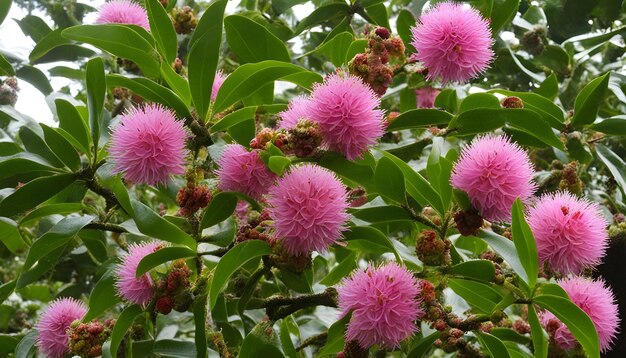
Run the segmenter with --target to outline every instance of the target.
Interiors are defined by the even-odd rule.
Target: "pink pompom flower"
[[[135,2],[130,0],[113,0],[104,3],[99,10],[99,15],[96,21],[97,24],[125,24],[136,25],[141,27],[148,31],[150,31],[148,16],[146,10],[141,6]]]
[[[148,255],[160,249],[164,245],[155,241],[137,244],[131,244],[128,248],[128,253],[123,257],[122,261],[118,264],[115,272],[117,277],[116,288],[119,296],[126,300],[136,304],[144,306],[148,304],[152,298],[154,293],[154,283],[148,272],[138,277],[136,275],[137,268],[141,260]]]
[[[520,197],[522,201],[527,202],[534,192],[536,187],[532,180],[534,172],[533,166],[528,155],[522,148],[505,136],[486,135],[474,139],[471,144],[463,149],[451,176],[451,182],[453,186],[466,192],[475,208],[479,210],[482,216],[488,220],[495,221],[510,220],[512,206],[516,198]]]
[[[132,109],[121,117],[121,123],[113,129],[112,137],[109,151],[116,172],[123,173],[124,178],[134,183],[146,183],[152,185],[160,183],[166,183],[170,175],[179,175],[184,173],[186,152],[185,147],[186,132],[181,121],[177,121],[173,112],[159,105],[151,104],[140,108]]]
[[[278,124],[278,128],[286,130],[292,129],[296,127],[300,119],[310,119],[310,111],[311,101],[307,97],[301,96],[292,99],[288,105],[288,109],[279,113],[281,119]]]
[[[434,108],[435,99],[440,92],[439,90],[432,87],[426,86],[428,87],[423,87],[415,90],[417,103],[417,108]]]
[[[487,20],[475,9],[465,5],[451,2],[443,2],[422,14],[416,27],[411,28],[413,37],[412,44],[417,50],[416,58],[428,68],[428,79],[432,80],[440,78],[443,83],[456,82],[464,82],[479,75],[487,69],[495,54],[491,48],[493,41]]]
[[[61,358],[70,352],[68,343],[69,339],[67,332],[73,322],[81,319],[85,316],[87,309],[83,302],[72,298],[60,298],[50,303],[48,307],[43,313],[39,321],[36,325],[36,329],[38,333],[37,340],[37,345],[41,353],[50,358]]]
[[[350,160],[360,158],[369,147],[375,144],[384,133],[383,117],[385,113],[378,108],[380,100],[373,90],[358,77],[348,74],[332,74],[326,78],[323,84],[316,84],[311,95],[310,118],[313,122],[317,122],[323,138],[323,144],[332,150],[344,155]]]
[[[213,84],[212,83],[211,97],[210,95],[211,101],[213,101],[214,102],[217,97],[219,90],[226,79],[228,77],[220,70],[216,72]]]
[[[591,280],[580,277],[571,277],[557,282],[567,293],[572,301],[591,318],[599,337],[601,351],[604,352],[608,351],[619,330],[619,321],[618,308],[612,290],[605,283],[602,279],[595,280]],[[554,342],[562,349],[567,350],[573,349],[576,345],[577,341],[568,328],[556,317],[550,312],[546,311],[540,314],[540,321]]]
[[[321,251],[325,250],[339,239],[347,221],[348,216],[346,211],[348,207],[346,189],[333,172],[318,166],[308,164],[293,168],[279,180],[269,191],[268,202],[270,206],[270,215],[274,222],[275,233],[278,238],[282,238],[282,242],[289,253],[297,255],[306,254],[314,250]]]
[[[598,205],[578,198],[568,193],[561,192],[542,196],[528,212],[527,219],[536,241],[539,258],[542,262],[548,262],[552,269],[565,274],[570,273],[579,274],[585,267],[592,267],[598,264],[605,253],[608,243],[607,220],[603,217]]]
[[[277,177],[264,164],[257,150],[249,151],[244,147],[238,144],[228,144],[225,148],[221,156],[217,161],[219,168],[217,171],[218,181],[218,188],[223,191],[237,191],[250,196],[256,199],[260,199],[274,182]]]
[[[396,348],[403,341],[419,330],[416,323],[425,313],[421,307],[421,302],[417,297],[420,292],[420,287],[411,273],[393,262],[377,267],[370,267],[364,271],[357,271],[350,277],[343,280],[341,285],[338,289],[338,303],[342,317],[352,310],[352,315],[346,333],[346,340],[357,340],[360,346],[367,349],[376,344],[389,348]]]

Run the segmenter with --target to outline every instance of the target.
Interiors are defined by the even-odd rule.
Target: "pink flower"
[[[278,124],[278,128],[287,130],[295,128],[297,125],[299,120],[304,119],[310,119],[310,113],[311,101],[306,97],[301,96],[292,99],[289,104],[288,109],[279,113],[281,119]]]
[[[478,11],[468,6],[451,2],[444,2],[438,4],[433,8],[422,14],[416,27],[411,28],[413,39],[412,45],[417,49],[417,57],[428,69],[428,79],[432,80],[440,78],[444,84],[450,82],[464,82],[479,75],[487,69],[495,54],[491,48],[493,41],[487,20],[483,18]]]
[[[41,353],[50,358],[61,358],[70,352],[68,344],[69,337],[67,331],[75,320],[81,320],[87,312],[87,309],[83,302],[72,298],[60,298],[50,303],[48,307],[42,315],[36,326],[38,332],[37,345]]]
[[[532,195],[535,189],[535,185],[532,181],[534,170],[527,153],[515,143],[511,142],[508,137],[502,136],[487,135],[474,139],[470,145],[462,150],[460,157],[453,170],[451,177],[451,182],[453,186],[466,192],[475,208],[479,210],[482,216],[488,220],[495,221],[510,220],[512,206],[516,198],[520,197],[522,201],[527,201]]]
[[[434,108],[434,103],[437,96],[440,92],[439,90],[428,86],[427,87],[423,87],[415,90],[417,99],[417,108]]]
[[[152,185],[167,182],[169,176],[174,174],[179,175],[184,173],[186,152],[185,147],[186,132],[181,121],[177,121],[174,114],[160,105],[151,104],[144,107],[131,110],[121,117],[121,123],[113,130],[111,143],[109,152],[116,172],[123,173],[124,178],[134,183],[146,183]]]
[[[211,97],[211,101],[213,101],[214,102],[217,97],[218,92],[227,77],[221,70],[218,70],[215,75],[214,81],[212,85]]]
[[[150,31],[148,16],[146,10],[138,4],[130,0],[112,0],[104,3],[99,10],[99,16],[95,23],[100,24],[125,24],[136,25],[144,28],[145,30]]]
[[[136,244],[132,244],[128,246],[129,251],[123,258],[121,262],[117,265],[116,274],[117,278],[116,287],[119,296],[133,303],[144,306],[149,303],[153,296],[154,291],[153,288],[154,284],[149,274],[146,273],[138,277],[136,275],[137,268],[141,260],[146,256],[156,251],[162,247],[161,243],[153,241]]]
[[[577,274],[587,267],[592,267],[598,264],[605,253],[608,243],[607,221],[602,215],[598,206],[594,203],[579,199],[568,193],[557,193],[542,196],[528,212],[527,219],[536,241],[539,258],[542,262],[548,262],[553,269],[564,274],[571,273]]]
[[[289,253],[294,254],[306,254],[314,250],[321,251],[325,250],[339,239],[348,218],[346,211],[348,207],[346,188],[332,172],[319,166],[307,164],[293,168],[279,180],[269,191],[270,216],[274,221],[275,235],[279,237]]]
[[[351,160],[362,157],[363,153],[384,134],[383,125],[383,111],[377,108],[380,104],[379,98],[368,85],[364,84],[361,79],[349,74],[332,74],[326,78],[323,84],[316,84],[311,95],[310,118],[313,122],[317,122],[323,138],[323,144],[332,150],[341,153]]]
[[[225,148],[221,156],[217,161],[219,168],[217,172],[219,182],[217,187],[223,191],[237,191],[250,196],[256,199],[260,199],[274,182],[277,177],[265,165],[260,156],[258,151],[254,150],[250,152],[244,147],[238,144],[228,144]]]
[[[415,322],[424,315],[420,300],[416,298],[420,292],[419,286],[413,275],[404,268],[399,266],[394,261],[376,268],[370,267],[364,271],[358,271],[342,281],[342,285],[338,289],[338,303],[342,317],[352,310],[352,315],[346,333],[346,340],[357,340],[363,348],[368,348],[376,344],[389,348],[396,348],[403,341],[419,330]]]
[[[567,293],[572,301],[591,318],[599,337],[601,351],[606,352],[610,347],[619,330],[619,321],[618,308],[612,290],[605,283],[602,279],[594,280],[590,280],[580,277],[571,277],[557,282]],[[551,312],[545,311],[540,316],[540,321],[550,336],[559,347],[565,350],[570,350],[576,346],[577,341],[566,326],[556,317]]]

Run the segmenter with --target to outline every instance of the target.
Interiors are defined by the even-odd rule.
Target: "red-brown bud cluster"
[[[518,97],[514,96],[509,96],[504,98],[501,102],[501,107],[506,108],[515,109],[520,108],[524,108],[524,104],[522,99]]]
[[[348,200],[350,207],[358,207],[367,203],[367,194],[364,188],[360,187],[355,187],[357,188],[349,189],[348,192]]]
[[[182,8],[176,8],[172,9],[171,14],[173,21],[174,26],[176,33],[181,34],[187,34],[191,32],[197,25],[198,21],[191,7],[187,6],[183,6]]]
[[[155,310],[162,314],[169,314],[173,309],[180,312],[186,311],[192,302],[191,294],[189,291],[191,285],[189,279],[192,273],[184,260],[180,259],[173,262],[170,269],[165,277],[158,282],[156,295]]]
[[[286,134],[282,132],[273,130],[269,128],[264,128],[256,134],[255,138],[250,141],[250,147],[254,149],[265,150],[268,143],[272,143],[274,145],[278,148],[284,151],[286,146],[288,142]]]
[[[384,95],[393,80],[394,70],[401,63],[405,61],[405,48],[401,39],[396,36],[391,36],[390,31],[385,28],[380,27],[368,33],[368,49],[363,53],[358,54],[350,61],[349,66],[350,73],[361,78],[380,96]]]
[[[0,83],[0,105],[9,105],[14,106],[18,99],[18,93],[19,89],[16,77],[8,77]]]
[[[322,141],[322,137],[317,124],[308,120],[299,120],[296,127],[291,129],[287,132],[288,150],[292,152],[297,158],[304,158],[313,156],[316,152]]]
[[[418,235],[416,246],[416,253],[418,257],[425,265],[434,266],[449,265],[451,261],[450,254],[450,241],[446,239],[442,240],[433,230],[424,230]]]
[[[369,349],[362,348],[357,340],[352,340],[345,343],[343,351],[337,354],[337,358],[369,358]]]
[[[72,354],[85,358],[98,357],[102,355],[102,345],[109,337],[115,322],[114,320],[108,320],[103,323],[98,321],[94,321],[87,323],[82,323],[78,321],[72,323],[68,331],[69,337],[69,346]]]
[[[483,223],[483,219],[479,213],[474,209],[465,210],[457,211],[454,215],[454,220],[456,224],[457,229],[461,235],[466,236],[471,236],[477,234],[478,230],[482,227]]]
[[[210,203],[212,196],[209,188],[204,185],[191,186],[187,185],[179,190],[176,197],[179,208],[180,206],[179,214],[183,216],[191,216],[200,209],[206,207]]]

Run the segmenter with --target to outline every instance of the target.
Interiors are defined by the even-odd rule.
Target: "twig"
[[[121,226],[115,224],[107,223],[96,222],[92,222],[92,223],[87,224],[85,228],[90,229],[100,230],[113,232],[118,233],[127,233],[128,231],[124,228]]]
[[[327,340],[328,336],[328,332],[323,332],[323,333],[307,338],[302,344],[297,347],[296,346],[296,351],[300,351],[307,347],[311,345],[321,346],[325,344]]]
[[[275,297],[271,297],[266,300],[263,305],[266,309],[266,313],[271,320],[275,321],[285,317],[301,309],[314,306],[318,306],[337,307],[337,290],[329,286],[324,292],[317,294],[297,296],[298,297],[283,297],[279,296]]]

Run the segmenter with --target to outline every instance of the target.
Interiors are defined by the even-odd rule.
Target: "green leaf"
[[[551,295],[561,297],[567,299],[569,299],[569,295],[567,293],[562,287],[557,284],[551,283],[544,283],[539,286],[539,287],[535,292],[535,294]]]
[[[405,183],[404,176],[402,170],[390,159],[386,157],[382,157],[378,162],[375,172],[374,179],[378,191],[381,195],[394,201],[400,204],[406,204]]]
[[[501,90],[492,90],[495,92],[510,96],[516,96],[523,100],[524,108],[532,110],[538,114],[540,117],[552,127],[561,130],[565,129],[564,120],[564,112],[555,104],[550,100],[537,94],[528,92],[517,92]]]
[[[599,158],[609,170],[615,180],[621,189],[624,194],[626,194],[626,162],[621,158],[616,153],[612,151],[607,147],[601,144],[596,144],[596,154]]]
[[[453,165],[451,161],[456,160],[456,152],[452,150],[448,151],[448,155],[452,160],[447,159],[446,157],[442,156],[442,151],[445,146],[445,141],[441,138],[434,137],[427,163],[427,168],[426,168],[429,181],[441,198],[443,205],[443,210],[447,211],[451,203],[452,197],[452,187],[450,183],[450,179]]]
[[[58,248],[66,245],[77,233],[95,218],[92,216],[82,216],[80,217],[66,217],[60,221],[33,243],[33,244],[29,250],[28,255],[24,263],[24,270],[30,269],[35,263],[48,254]]]
[[[60,28],[46,34],[44,37],[37,41],[35,46],[29,55],[29,61],[34,64],[52,62],[64,60],[67,61],[74,61],[80,58],[94,55],[93,51],[84,47],[75,44],[71,41],[64,37],[62,33],[64,29]]]
[[[290,358],[297,358],[298,356],[297,352],[293,343],[291,339],[289,327],[290,321],[291,319],[291,324],[296,324],[292,317],[288,316],[283,318],[281,324],[280,333],[280,337],[281,345],[286,356]]]
[[[261,321],[243,340],[239,353],[238,358],[276,357],[277,358],[284,357],[284,355],[277,346],[274,341],[275,335],[272,329],[273,322]],[[266,332],[272,332],[269,338]]]
[[[502,295],[501,295],[489,285],[475,281],[455,278],[448,278],[448,286],[456,293],[469,303],[483,312],[488,314],[491,313],[502,299]]]
[[[368,41],[364,39],[356,39],[358,40],[354,40],[348,48],[348,52],[347,50],[346,55],[345,63],[349,63],[357,54],[365,52],[368,45]]]
[[[603,120],[600,122],[596,123],[591,126],[591,129],[600,132],[610,135],[621,136],[626,136],[626,115],[618,115]]]
[[[411,217],[406,210],[397,206],[390,205],[386,206],[369,207],[360,209],[349,209],[349,212],[356,218],[372,223],[385,223],[399,221],[412,221]]]
[[[0,157],[0,179],[8,178],[16,174],[32,172],[58,172],[58,169],[52,167],[50,163],[43,158],[35,154],[24,152],[17,153],[10,156]]]
[[[189,110],[183,100],[180,99],[173,91],[146,78],[128,78],[124,76],[114,74],[106,75],[108,88],[123,87],[129,89],[138,95],[148,100],[163,104],[164,105],[173,109],[180,118],[191,117]]]
[[[167,83],[175,92],[188,106],[191,102],[191,93],[189,87],[188,81],[175,72],[172,67],[169,63],[163,62],[161,65],[161,74]]]
[[[388,132],[405,129],[421,128],[426,127],[449,123],[453,116],[449,113],[445,111],[434,109],[412,109],[401,114],[392,121],[387,128]]]
[[[72,40],[88,43],[119,57],[130,60],[137,64],[145,76],[152,77],[158,77],[160,72],[160,64],[155,50],[152,44],[148,42],[144,36],[140,33],[143,29],[136,27],[131,27],[126,25],[112,24],[101,24],[99,25],[80,25],[71,27],[63,30],[62,35]]]
[[[121,301],[118,295],[115,286],[116,279],[113,265],[98,281],[95,285],[90,295],[88,311],[83,319],[83,322],[89,322],[102,314],[108,309],[114,306]]]
[[[197,252],[186,247],[180,247],[172,246],[170,247],[164,247],[152,253],[145,256],[138,264],[136,272],[137,278],[153,268],[158,266],[166,262],[184,258],[195,257]]]
[[[321,166],[331,170],[340,176],[348,180],[363,186],[367,192],[375,192],[376,190],[375,184],[373,179],[374,177],[374,171],[372,167],[365,165],[361,165],[353,161],[349,161],[343,156],[334,152],[328,152],[319,160],[318,164]]]
[[[309,88],[313,83],[322,81],[321,76],[296,65],[289,63],[271,60],[255,63],[245,64],[237,68],[234,72],[230,74],[222,85],[215,101],[214,112],[219,113],[241,99],[255,92],[264,85],[279,79],[292,82],[307,88]],[[298,77],[291,77],[291,75],[302,75]]]
[[[64,165],[59,159],[51,150],[45,142],[43,138],[43,132],[40,127],[34,127],[22,126],[19,130],[18,134],[21,141],[27,151],[38,155],[43,158],[52,165],[58,168],[62,168]]]
[[[24,336],[20,341],[15,349],[14,356],[16,358],[31,358],[36,357],[37,353],[37,348],[36,344],[38,336],[38,331],[33,329]]]
[[[456,113],[458,106],[458,102],[456,90],[452,89],[443,89],[435,99],[434,106],[438,108],[441,108],[446,111],[450,113]]]
[[[282,175],[285,170],[289,167],[291,163],[290,159],[284,156],[271,156],[269,159],[268,164],[268,168],[274,173],[280,176]]]
[[[318,356],[321,357],[333,355],[339,352],[343,349],[345,343],[344,334],[347,325],[350,321],[352,313],[351,311],[340,319],[331,325],[328,330],[328,338],[326,343],[317,353]]]
[[[548,346],[549,338],[546,332],[544,331],[537,314],[534,305],[530,304],[527,305],[528,309],[528,321],[530,325],[531,329],[531,336],[533,345],[534,355],[535,358],[546,358],[548,354]]]
[[[58,260],[65,250],[64,246],[54,250],[44,257],[39,260],[37,264],[30,269],[26,271],[22,271],[19,276],[15,285],[15,288],[20,289],[27,286],[32,283],[40,279],[41,276],[43,275],[56,265]]]
[[[496,0],[493,5],[491,17],[491,21],[490,25],[492,32],[492,34],[497,35],[500,31],[502,29],[513,20],[518,10],[520,4],[520,0]]]
[[[135,200],[131,200],[131,203],[133,211],[133,218],[139,230],[145,235],[180,245],[184,245],[192,249],[196,249],[197,245],[195,240],[177,226],[171,223],[156,213],[150,208],[144,204]]]
[[[514,342],[519,343],[525,345],[529,344],[531,340],[526,336],[519,333],[514,330],[509,328],[495,327],[489,333],[494,336],[503,341],[510,342]]]
[[[0,216],[10,217],[17,214],[33,208],[50,198],[75,181],[74,174],[60,174],[58,175],[38,178],[29,182],[5,198],[0,203]]]
[[[490,334],[479,331],[475,331],[477,337],[481,344],[487,351],[490,357],[497,358],[510,358],[510,355],[506,347],[502,341],[496,337]]]
[[[500,102],[497,97],[492,94],[488,93],[475,93],[469,95],[461,102],[459,110],[460,113],[475,109],[485,109],[489,108],[494,109],[501,109]]]
[[[100,125],[106,92],[106,81],[103,61],[99,56],[87,62],[86,75],[86,85],[88,101],[89,117],[89,125],[91,133],[92,142],[96,151],[98,147],[98,143],[100,136]]]
[[[89,131],[85,122],[76,108],[68,101],[61,99],[56,99],[55,104],[57,116],[59,120],[59,127],[74,137],[81,147],[81,149],[89,158],[91,154],[89,150],[90,146],[90,142]]]
[[[271,253],[271,249],[268,243],[260,240],[249,240],[238,244],[228,251],[217,264],[210,286],[209,301],[209,308],[211,309],[215,306],[218,296],[225,287],[232,274],[244,265],[251,260]]]
[[[46,76],[42,71],[35,67],[26,65],[22,65],[16,72],[17,77],[29,83],[39,90],[42,94],[47,95],[54,91],[50,83],[50,82]]]
[[[353,41],[354,37],[352,33],[348,32],[341,32],[328,41],[324,42],[318,47],[317,52],[318,52],[324,55],[332,62],[335,67],[339,67],[345,63],[346,63],[353,58],[346,59],[349,48]]]
[[[610,76],[610,72],[607,72],[606,74],[595,79],[585,86],[577,96],[575,100],[574,111],[574,115],[571,122],[574,127],[579,127],[583,125],[587,125],[593,123],[596,119],[599,108],[609,83]]]
[[[491,231],[485,230],[483,228],[477,236],[485,241],[496,253],[502,257],[525,282],[529,282],[528,276],[521,262],[516,250],[514,243],[510,240]]]
[[[475,279],[480,280],[485,282],[489,282],[494,279],[495,273],[495,267],[492,261],[486,260],[472,260],[463,262],[453,266],[450,269],[449,274],[462,277],[466,277]]]
[[[351,251],[349,255],[347,256],[325,276],[320,282],[321,285],[331,286],[335,284],[345,277],[357,267],[356,260],[358,256],[358,251]]]
[[[366,15],[369,17],[368,21],[374,24],[390,29],[389,19],[389,15],[386,7],[383,3],[374,4],[366,7],[364,10]]]
[[[219,0],[214,2],[208,7],[199,21],[190,41],[189,46],[190,49],[188,57],[188,75],[191,94],[195,108],[200,118],[204,120],[210,107],[212,86],[214,80],[218,62],[222,40],[222,27],[225,8],[228,0]]]
[[[350,10],[350,6],[345,3],[330,3],[325,5],[324,5],[317,8],[308,16],[303,19],[297,26],[294,31],[294,36],[297,36],[305,30],[309,28],[327,21],[340,17],[346,16]]]
[[[103,357],[117,357],[117,352],[122,340],[131,327],[136,317],[143,313],[142,308],[138,305],[132,305],[125,308],[119,316],[116,321],[111,333],[110,340],[110,345],[103,345]]]
[[[224,19],[224,25],[227,41],[231,49],[238,57],[241,61],[241,63],[258,62],[265,60],[275,60],[279,61],[290,62],[291,58],[288,51],[283,42],[263,26],[248,18],[240,15],[230,15]]]
[[[157,48],[167,63],[171,63],[176,59],[177,55],[178,39],[173,24],[165,9],[158,0],[146,0],[144,3],[149,17],[150,31],[156,41]]]
[[[349,230],[344,232],[343,234],[348,244],[347,248],[351,250],[358,250],[366,253],[381,254],[388,252],[392,252],[399,263],[402,263],[402,259],[391,241],[384,233],[374,227],[366,226],[355,226],[349,228]]]
[[[10,8],[11,8],[12,2],[11,0],[3,0],[1,1],[0,2],[0,23],[1,25],[9,12]]]
[[[423,358],[430,349],[434,342],[440,337],[441,333],[436,331],[429,335],[420,339],[414,346],[412,350],[408,353],[407,358]]]
[[[55,214],[66,214],[78,212],[84,209],[83,203],[61,203],[59,204],[51,204],[42,206],[29,212],[25,217],[20,220],[20,224],[23,225],[31,221],[39,219],[39,218]]]
[[[578,306],[568,299],[551,295],[541,295],[533,298],[533,302],[543,308],[553,313],[557,318],[563,322],[582,346],[589,357],[600,357],[599,338],[593,322],[585,312],[581,310]]]
[[[227,219],[235,210],[238,200],[237,196],[230,192],[220,192],[214,197],[212,199],[208,207],[204,211],[200,224],[200,230],[214,225]]]
[[[74,171],[81,169],[81,163],[80,156],[74,148],[63,136],[53,129],[41,123],[40,125],[43,130],[46,143],[58,158],[70,169]]]
[[[194,337],[197,353],[197,358],[205,358],[208,356],[207,345],[206,329],[207,323],[206,319],[207,313],[207,295],[203,294],[195,299],[193,305],[193,313],[195,328],[195,337]]]
[[[0,240],[12,253],[17,255],[23,251],[27,247],[23,240],[18,230],[18,226],[16,222],[8,218],[0,217]]]
[[[6,59],[3,54],[0,53],[0,75],[9,76],[13,76],[15,75],[15,71],[12,65]]]
[[[403,41],[406,48],[410,47],[412,40],[412,33],[410,29],[416,25],[416,20],[413,14],[409,11],[403,8],[398,15],[396,22],[396,26],[398,34]]]
[[[554,100],[558,94],[559,85],[557,77],[554,72],[543,81],[539,87],[534,90],[534,92],[550,100]]]
[[[518,197],[513,204],[512,213],[512,234],[514,243],[521,263],[528,277],[528,285],[532,290],[536,283],[539,268],[538,267],[538,254],[535,239],[529,226],[524,217],[523,205]]]

